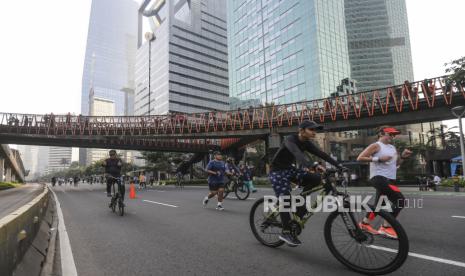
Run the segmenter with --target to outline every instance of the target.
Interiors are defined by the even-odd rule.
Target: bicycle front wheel
[[[249,197],[250,191],[249,187],[243,183],[238,183],[235,187],[235,194],[237,198],[241,200],[245,200]]]
[[[282,224],[278,210],[276,208],[270,208],[269,210],[265,210],[264,202],[264,198],[261,198],[254,203],[251,209],[249,217],[250,226],[253,234],[258,241],[263,244],[270,247],[278,247],[284,244],[284,242],[278,238],[282,231]]]
[[[405,261],[408,255],[409,249],[409,244],[407,235],[400,223],[388,212],[383,210],[371,214],[371,219],[370,224],[374,229],[378,229],[386,221],[394,230],[398,237],[397,239],[389,238],[380,234],[374,234],[361,230],[358,224],[367,215],[366,211],[356,212],[334,212],[329,215],[324,226],[324,232],[325,240],[330,251],[340,262],[356,272],[372,275],[380,275],[390,273],[399,268]]]
[[[225,199],[231,191],[229,188],[230,186],[230,184],[226,184],[224,188],[223,197]]]

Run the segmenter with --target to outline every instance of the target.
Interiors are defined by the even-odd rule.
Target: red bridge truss
[[[222,142],[218,139],[247,136],[263,136],[275,130],[294,128],[304,119],[310,119],[323,124],[331,130],[357,129],[374,126],[376,124],[385,123],[398,124],[447,119],[452,117],[449,111],[451,106],[465,103],[464,83],[457,83],[449,80],[448,76],[443,76],[412,83],[405,82],[404,84],[371,91],[344,95],[302,102],[279,105],[272,105],[248,109],[227,111],[213,111],[202,113],[182,113],[163,115],[139,116],[85,116],[44,114],[46,115],[28,114],[0,113],[0,143],[9,137],[37,139],[37,138],[60,139],[66,138],[70,141],[89,141],[99,147],[98,142],[106,143],[110,146],[117,144],[144,144],[149,147],[155,143],[163,144],[196,145],[203,149],[234,143],[236,139]]]

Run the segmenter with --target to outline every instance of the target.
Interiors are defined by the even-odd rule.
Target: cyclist
[[[105,169],[105,173],[106,175],[110,175],[112,177],[107,177],[107,182],[106,180],[107,188],[107,196],[111,198],[111,187],[113,183],[117,183],[116,179],[121,177],[121,173],[122,163],[121,159],[118,158],[115,150],[110,150],[109,152],[110,158],[108,158],[104,161],[102,165]],[[122,197],[123,202],[124,200],[125,191],[125,187],[123,184],[119,185],[118,184],[119,191]]]
[[[142,171],[139,176],[139,188],[142,189],[142,188],[146,188],[146,178],[144,173]]]
[[[232,157],[228,157],[226,160],[225,167],[225,173],[228,178],[228,185],[234,177],[238,177],[242,174],[241,173],[238,167],[234,164],[234,160]]]
[[[222,204],[223,200],[224,186],[225,186],[224,179],[225,172],[226,170],[224,162],[222,160],[222,154],[218,151],[214,151],[214,159],[209,162],[206,168],[207,173],[209,174],[208,178],[208,182],[210,191],[208,195],[203,199],[203,203],[204,207],[208,204],[209,199],[217,195],[217,199],[218,201],[216,209],[221,211],[225,210]]]
[[[289,196],[291,191],[290,179],[295,177],[299,180],[305,179],[305,183],[312,183],[312,185],[318,185],[321,181],[321,176],[316,172],[310,172],[309,169],[313,164],[304,153],[304,150],[340,168],[344,168],[339,163],[317,147],[311,140],[315,138],[317,130],[323,130],[322,126],[313,121],[305,120],[299,126],[297,134],[293,134],[287,137],[283,142],[281,146],[274,156],[271,163],[271,168],[269,177],[273,187],[276,196]],[[290,224],[291,218],[289,212],[280,212],[280,215],[283,227],[282,232],[278,238],[291,246],[297,246],[302,244],[291,230]],[[303,169],[299,169],[294,166],[295,161],[299,162]],[[317,165],[318,169],[324,171],[324,169],[321,165]]]
[[[378,130],[378,141],[370,145],[358,156],[357,161],[370,162],[370,182],[376,190],[376,195],[375,202],[377,203],[381,195],[385,195],[394,205],[392,214],[396,217],[403,207],[404,201],[404,197],[395,183],[397,167],[402,163],[403,159],[409,158],[413,152],[406,148],[402,153],[398,159],[398,153],[395,147],[392,143],[396,135],[400,134],[400,131],[392,127],[386,126],[381,126]],[[373,234],[381,234],[393,238],[397,238],[397,235],[393,228],[385,221],[378,230],[374,229],[370,224],[370,213],[359,223],[360,228]]]

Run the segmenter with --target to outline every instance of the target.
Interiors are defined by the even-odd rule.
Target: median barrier
[[[49,190],[45,185],[43,192],[28,203],[6,216],[0,219],[0,275],[11,275],[15,268],[21,261],[24,255],[34,240],[41,227],[41,223],[46,213],[49,202]]]

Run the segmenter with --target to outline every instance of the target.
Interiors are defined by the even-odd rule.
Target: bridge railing
[[[69,114],[61,115],[47,114],[43,115],[29,114],[0,113],[0,132],[27,134],[78,136],[142,136],[148,139],[153,136],[159,138],[163,135],[170,134],[200,133],[295,126],[306,118],[322,123],[329,121],[356,119],[392,113],[397,113],[453,104],[454,99],[460,98],[465,100],[464,83],[450,82],[448,75],[411,83],[406,82],[400,85],[369,91],[289,104],[273,105],[228,111],[214,111],[188,114],[182,113],[163,115],[139,116],[77,116]]]

